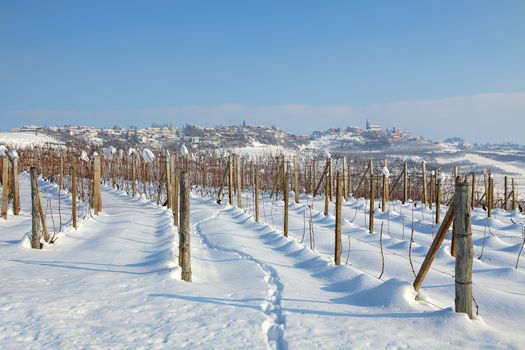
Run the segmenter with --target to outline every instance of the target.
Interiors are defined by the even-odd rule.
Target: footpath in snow
[[[525,338],[513,328],[501,327],[482,317],[472,321],[464,315],[454,313],[450,307],[442,307],[444,300],[432,304],[432,290],[447,288],[453,293],[453,280],[431,274],[423,289],[430,291],[424,300],[417,300],[408,275],[396,265],[406,264],[405,259],[389,256],[387,278],[379,281],[374,274],[351,266],[334,266],[329,257],[329,242],[333,240],[329,218],[319,219],[318,246],[315,252],[299,242],[299,231],[287,238],[271,226],[257,223],[243,210],[217,204],[212,200],[193,197],[191,203],[193,284],[180,281],[180,269],[176,266],[177,236],[170,212],[142,198],[133,198],[109,189],[103,191],[103,211],[101,215],[84,221],[78,230],[67,229],[54,244],[41,251],[31,250],[23,237],[30,229],[29,182],[26,174],[21,179],[22,216],[0,222],[0,348],[66,349],[101,348],[180,348],[223,349],[398,348],[414,347],[521,348]],[[503,291],[495,293],[502,299],[509,322],[522,320],[523,294],[511,297]],[[299,206],[292,206],[291,219],[299,228],[302,215]],[[371,254],[369,245],[363,244],[352,249],[364,259]],[[522,272],[517,271],[515,276],[523,293]],[[43,197],[56,195],[51,185]],[[516,312],[511,309],[509,299],[516,303]]]

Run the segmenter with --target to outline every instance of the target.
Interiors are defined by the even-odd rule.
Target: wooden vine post
[[[283,184],[284,210],[284,214],[283,233],[285,237],[288,237],[288,211],[289,201],[288,184],[290,181],[290,177],[289,172],[286,172],[284,177],[283,177],[285,181],[284,180]]]
[[[17,155],[16,156],[12,158],[12,170],[13,192],[13,215],[18,216],[20,212],[20,204],[19,181],[19,159]]]
[[[334,259],[336,265],[340,265],[341,262],[342,246],[341,236],[342,222],[342,178],[338,171],[337,175],[336,186],[336,195],[335,226],[335,250]]]
[[[389,185],[388,181],[389,177],[388,178],[388,173],[384,173],[388,170],[387,165],[388,167],[388,162],[385,158],[384,163],[384,167],[385,171],[383,171],[382,182],[382,204],[381,202],[382,211],[385,212],[386,210],[386,204],[388,201],[388,195],[389,191],[388,186]]]
[[[228,185],[229,205],[232,206],[233,206],[233,158],[231,154],[230,153],[228,160]]]
[[[257,171],[254,175],[255,187],[255,194],[254,192],[255,200],[255,221],[258,222],[259,222],[259,179]]]
[[[171,197],[172,199],[171,193],[172,183],[171,168],[170,166],[171,162],[171,158],[169,152],[166,152],[165,163],[164,162],[165,174],[165,180],[166,194],[166,198],[167,210],[171,209]]]
[[[457,251],[455,270],[455,312],[466,313],[472,320],[472,273],[473,257],[474,253],[473,249],[471,225],[471,220],[469,204],[469,187],[468,182],[458,177],[456,181],[455,196],[455,212],[454,225],[456,229]]]
[[[349,192],[348,187],[348,178],[349,174],[347,162],[347,156],[343,157],[343,164],[342,181],[343,193],[343,197],[345,201],[348,201],[348,196]]]
[[[76,159],[74,156],[72,161],[71,168],[71,187],[72,209],[72,225],[74,229],[77,229],[77,210],[76,206],[77,192],[76,166]]]
[[[294,200],[297,205],[299,202],[299,168],[298,164],[297,157],[294,157],[293,161],[294,181]]]
[[[330,156],[327,161],[328,161],[328,173],[329,191],[329,201],[332,202],[333,200],[333,182],[332,163],[332,159]]]
[[[451,225],[454,220],[455,210],[455,203],[453,199],[450,205],[443,221],[433,241],[416,277],[414,281],[413,286],[416,292],[418,292],[437,254],[442,243],[446,236]]]
[[[179,225],[179,179],[178,170],[176,166],[176,161],[175,157],[171,157],[171,178],[172,188],[171,192],[172,198],[171,196],[172,205],[171,203],[172,214],[175,226],[178,227]]]
[[[487,215],[490,219],[491,216],[492,208],[492,196],[493,192],[492,187],[493,185],[492,176],[490,173],[488,176],[488,186],[486,194],[487,208]]]
[[[504,179],[504,191],[503,208],[505,210],[507,210],[507,206],[508,190],[508,178],[505,174]]]
[[[325,177],[325,194],[324,209],[323,213],[326,217],[328,215],[329,201],[329,193],[328,195],[329,189],[329,178],[327,174]]]
[[[234,172],[236,173],[235,180],[237,199],[237,206],[238,208],[242,208],[242,184],[241,180],[242,176],[241,167],[241,163],[240,159],[238,155],[236,155],[235,158],[236,171]]]
[[[188,171],[185,171],[180,174],[180,197],[181,201],[180,210],[179,244],[179,254],[181,270],[181,279],[187,282],[192,282],[190,247],[190,195],[191,189]]]
[[[94,215],[98,215],[102,209],[101,188],[101,164],[100,155],[95,152],[93,160],[93,203]]]
[[[41,249],[40,236],[40,214],[39,210],[40,202],[39,198],[38,191],[37,175],[34,167],[31,167],[30,170],[31,191],[32,213],[32,226],[31,247],[34,249]]]
[[[375,204],[374,201],[375,197],[374,188],[374,176],[372,166],[370,168],[370,201],[369,206],[370,204],[369,215],[369,233],[372,234],[374,233],[374,208]]]
[[[135,196],[137,195],[137,190],[136,177],[137,173],[136,172],[137,159],[136,152],[133,152],[131,156],[131,171],[132,191],[132,195]]]
[[[427,193],[427,188],[426,169],[426,161],[423,160],[422,163],[422,204],[424,207],[427,203],[428,198]]]
[[[441,180],[438,176],[436,183],[436,208],[435,223],[438,224],[439,224],[440,218],[441,190]]]
[[[59,158],[59,190],[60,192],[63,188],[63,180],[64,158],[63,153],[64,152],[60,151]]]
[[[515,210],[516,208],[516,195],[515,188],[514,177],[511,181],[512,199],[512,210]]]
[[[475,187],[476,189],[475,182],[475,174],[476,173],[472,172],[471,177],[471,195],[470,200],[471,206],[471,210],[473,210],[475,206]]]
[[[404,183],[403,192],[403,204],[405,204],[407,202],[408,198],[408,168],[407,161],[404,162],[403,179]]]
[[[1,156],[2,168],[2,197],[1,214],[0,214],[3,219],[7,219],[8,204],[9,182],[9,164],[7,155],[3,156]]]

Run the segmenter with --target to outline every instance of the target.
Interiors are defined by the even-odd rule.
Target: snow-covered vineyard
[[[0,224],[0,348],[140,348],[299,349],[322,348],[523,348],[525,316],[525,258],[520,259],[525,240],[523,203],[518,180],[485,171],[468,174],[457,168],[454,174],[427,168],[424,162],[334,158],[324,155],[239,157],[227,152],[190,153],[184,148],[172,154],[150,150],[82,149],[36,147],[14,150],[0,149],[0,170],[2,205]],[[470,309],[456,312],[458,305]]]

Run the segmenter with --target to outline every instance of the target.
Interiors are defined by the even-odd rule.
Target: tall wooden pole
[[[492,192],[493,194],[492,188],[493,184],[492,177],[489,173],[488,178],[488,188],[486,197],[487,203],[487,215],[490,219],[491,216],[492,208]]]
[[[131,165],[132,187],[132,195],[135,196],[137,195],[136,173],[136,169],[137,157],[135,151],[131,156]]]
[[[348,201],[348,195],[347,180],[348,176],[347,167],[347,160],[346,156],[343,157],[342,174],[342,183],[343,197],[345,201]]]
[[[323,212],[326,217],[328,215],[329,201],[329,178],[327,174],[325,177],[325,191],[324,212]]]
[[[77,162],[75,157],[74,156],[71,165],[71,187],[72,209],[72,225],[74,229],[77,229],[77,210],[76,206],[77,194],[77,187],[76,170],[76,166]]]
[[[374,201],[375,197],[374,186],[374,176],[373,172],[371,172],[370,179],[370,199],[369,220],[369,233],[372,234],[374,233],[374,205],[375,207]]]
[[[387,175],[383,174],[382,179],[382,201],[381,205],[382,207],[382,211],[385,212],[386,210],[386,204],[388,200],[388,191],[389,193],[388,184],[388,179]],[[384,163],[384,168],[387,169],[388,162],[385,158]]]
[[[171,174],[171,168],[170,164],[171,162],[171,158],[169,153],[167,153],[165,159],[164,168],[165,166],[165,172],[166,176],[165,177],[166,197],[166,201],[167,209],[171,209],[171,187],[172,187],[171,183],[172,179]]]
[[[338,171],[337,175],[336,186],[336,199],[335,222],[335,250],[334,259],[336,265],[340,265],[341,262],[342,246],[341,236],[342,222],[342,178]]]
[[[329,199],[331,203],[333,200],[333,182],[332,163],[332,159],[330,156],[327,161],[328,161],[329,166],[328,166],[329,192]]]
[[[284,226],[283,232],[285,237],[288,237],[288,211],[289,201],[288,188],[288,184],[290,181],[290,177],[289,172],[286,172],[286,173],[284,177],[285,180],[283,184],[284,188],[283,187],[284,197],[284,222],[283,226]]]
[[[181,199],[180,214],[179,241],[180,241],[179,247],[180,249],[179,254],[181,258],[181,279],[187,282],[192,282],[191,260],[190,251],[190,196],[191,188],[189,176],[189,171],[185,171],[180,174],[180,195]]]
[[[438,224],[439,224],[440,220],[440,212],[441,192],[441,180],[438,176],[436,183],[436,208],[435,223]]]
[[[228,161],[228,185],[229,205],[232,206],[233,206],[233,180],[234,182],[233,175],[233,157],[230,153]]]
[[[293,159],[294,183],[294,200],[297,205],[299,202],[299,168],[298,164],[297,157],[294,157]]]
[[[508,178],[505,174],[504,179],[504,196],[503,205],[503,209],[506,210],[508,209],[507,203],[508,191]]]
[[[470,199],[471,205],[471,210],[473,210],[475,206],[475,187],[476,189],[475,182],[475,174],[476,173],[472,172],[471,177],[471,195]]]
[[[513,177],[511,181],[512,199],[512,210],[515,210],[516,208],[516,189],[514,181],[514,179]]]
[[[178,227],[179,225],[179,175],[178,169],[176,165],[176,161],[175,157],[171,157],[171,165],[172,189],[171,193],[172,197],[172,202],[171,206],[173,219],[174,221],[174,225]]]
[[[242,176],[241,161],[240,157],[236,154],[236,162],[235,160],[236,166],[236,176],[235,180],[237,196],[237,206],[238,208],[242,208]]]
[[[1,214],[0,214],[3,219],[7,219],[8,202],[9,184],[9,164],[7,156],[1,156],[2,168],[2,199]]]
[[[403,193],[403,204],[405,204],[407,202],[408,198],[408,168],[407,161],[404,162],[403,178],[404,182]]]
[[[15,156],[12,160],[12,167],[13,189],[13,215],[18,216],[20,212],[20,203],[19,182],[19,158]]]
[[[32,230],[31,245],[33,249],[41,249],[40,238],[40,224],[39,209],[40,203],[38,193],[37,175],[34,167],[31,167],[30,170],[31,190],[32,210]]]
[[[98,215],[102,209],[101,188],[101,182],[100,184],[101,176],[101,167],[100,156],[96,153],[94,154],[93,163],[93,203],[94,215]]]
[[[426,168],[426,162],[424,161],[422,161],[422,185],[423,189],[422,198],[422,205],[425,206],[426,206],[428,201],[427,190]]]
[[[254,175],[255,187],[255,221],[258,222],[259,222],[259,179],[257,171]]]
[[[472,281],[473,249],[471,225],[471,220],[468,197],[469,195],[469,186],[467,181],[457,178],[455,194],[455,205],[456,209],[454,221],[454,225],[456,229],[457,251],[455,270],[455,312],[465,313],[472,319]]]

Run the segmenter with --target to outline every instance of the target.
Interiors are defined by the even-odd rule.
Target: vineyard
[[[525,218],[519,184],[513,178],[497,174],[427,169],[427,163],[402,160],[367,159],[358,154],[347,157],[315,154],[242,156],[222,150],[190,153],[184,146],[178,151],[103,148],[95,149],[36,147],[21,149],[0,149],[1,208],[0,231],[1,270],[0,305],[2,312],[0,348],[84,348],[88,345],[106,348],[336,348],[470,347],[520,348],[525,340],[521,327],[525,320],[525,266],[520,259],[525,242]]]

